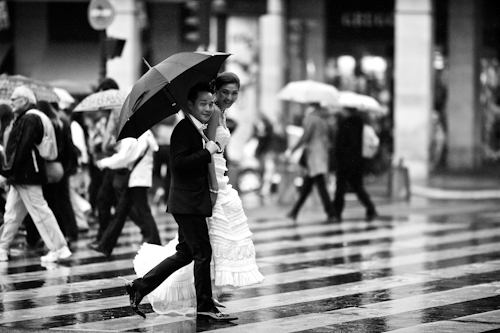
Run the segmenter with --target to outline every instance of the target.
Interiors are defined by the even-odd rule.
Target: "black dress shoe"
[[[288,213],[287,213],[286,217],[294,221],[294,223],[297,219],[297,213],[296,213],[292,211]]]
[[[97,243],[93,242],[93,243],[88,244],[88,247],[93,250],[102,254],[106,257],[107,257],[111,256],[111,252],[106,251],[101,248],[99,243]]]
[[[336,215],[331,215],[329,216],[328,217],[328,222],[333,223],[338,223],[342,222],[342,218],[340,216]]]
[[[129,299],[130,305],[133,311],[144,318],[146,318],[146,316],[143,312],[138,309],[138,305],[139,305],[143,297],[141,296],[134,286],[132,282],[126,282],[125,285],[126,291],[129,296]]]
[[[222,313],[215,307],[213,307],[213,309],[209,311],[203,311],[205,312],[199,311],[197,313],[197,318],[210,320],[219,321],[231,321],[239,319],[236,316]]]
[[[377,213],[375,212],[370,212],[366,214],[366,219],[364,219],[368,222],[372,222],[373,221],[379,217]]]

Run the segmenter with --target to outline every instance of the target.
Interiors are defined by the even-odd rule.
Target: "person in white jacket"
[[[110,256],[117,242],[127,218],[128,215],[132,220],[140,229],[143,236],[143,241],[148,243],[162,245],[156,223],[149,207],[147,194],[148,188],[152,186],[153,153],[158,150],[158,145],[152,132],[148,130],[137,139],[133,138],[126,138],[119,141],[116,147],[116,153],[110,157],[104,158],[97,162],[97,167],[101,169],[107,168],[117,170],[114,185],[118,200],[115,216],[111,220],[99,242],[88,244],[92,249],[101,253],[106,256]],[[124,184],[115,181],[122,179]]]

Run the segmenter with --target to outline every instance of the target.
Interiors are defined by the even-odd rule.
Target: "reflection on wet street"
[[[24,249],[24,235],[19,234],[12,250],[12,261],[0,264],[0,331],[38,330],[88,332],[339,332],[484,332],[500,329],[500,207],[497,202],[431,202],[393,203],[382,201],[377,204],[382,218],[370,223],[362,221],[363,212],[353,204],[342,224],[327,223],[317,210],[309,209],[301,213],[296,225],[285,217],[285,206],[247,207],[250,227],[253,232],[259,266],[266,279],[263,284],[235,290],[225,289],[219,295],[219,299],[226,307],[225,312],[235,314],[239,319],[231,323],[213,323],[194,319],[193,313],[161,315],[154,313],[145,298],[140,308],[148,315],[146,320],[134,314],[129,307],[120,276],[130,279],[135,277],[132,261],[140,245],[141,236],[138,228],[129,221],[111,258],[107,259],[86,247],[94,235],[94,231],[81,235],[80,240],[72,245],[75,254],[68,260],[55,264],[41,264],[38,257],[46,251]],[[161,212],[155,212],[164,244],[176,234],[176,226],[171,216]]]

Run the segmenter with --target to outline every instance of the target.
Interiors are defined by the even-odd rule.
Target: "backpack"
[[[52,122],[49,117],[39,110],[32,109],[27,112],[38,116],[42,122],[44,133],[41,142],[37,146],[40,155],[45,161],[45,171],[48,183],[57,183],[64,177],[64,170],[61,162],[55,160],[58,156],[58,148],[55,130]],[[36,156],[32,150],[33,159],[35,166],[37,173],[39,169],[36,160]]]
[[[380,141],[373,127],[369,125],[364,125],[363,128],[363,135],[362,156],[365,158],[373,158],[377,152],[379,147]]]
[[[58,156],[58,149],[55,131],[52,123],[49,117],[42,112],[36,109],[32,109],[26,112],[28,113],[35,114],[41,119],[43,125],[44,133],[41,142],[37,146],[40,155],[43,159],[51,161],[56,159]]]

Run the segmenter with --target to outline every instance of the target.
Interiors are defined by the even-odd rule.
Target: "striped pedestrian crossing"
[[[234,290],[224,289],[218,296],[226,307],[225,312],[234,314],[240,319],[231,323],[213,323],[197,320],[191,315],[159,315],[153,312],[146,298],[140,306],[148,316],[145,320],[134,314],[129,307],[120,276],[130,279],[135,277],[132,261],[142,239],[136,226],[128,222],[111,258],[105,258],[85,246],[96,233],[92,230],[73,245],[74,255],[68,260],[55,264],[41,264],[38,257],[45,251],[24,249],[22,233],[15,239],[12,261],[0,264],[0,331],[20,330],[84,332],[280,332],[487,332],[500,329],[500,222],[500,212],[494,203],[464,203],[453,206],[449,204],[422,205],[421,209],[404,209],[387,205],[389,214],[369,224],[356,218],[357,209],[350,210],[343,224],[326,223],[322,216],[312,210],[304,212],[296,225],[283,218],[285,210],[274,207],[247,210],[257,254],[258,265],[266,278],[263,284]],[[177,228],[171,216],[158,213],[157,218],[162,239],[166,241],[174,237]]]

